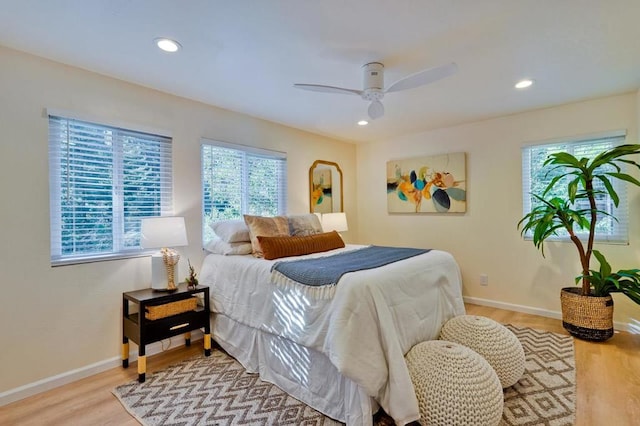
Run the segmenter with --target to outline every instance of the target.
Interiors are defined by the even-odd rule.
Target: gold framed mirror
[[[341,169],[337,163],[323,160],[315,160],[309,170],[309,189],[310,213],[320,213],[343,212],[343,190],[342,181],[343,177]]]

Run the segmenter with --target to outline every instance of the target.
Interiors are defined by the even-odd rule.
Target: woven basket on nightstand
[[[175,315],[186,312],[195,310],[197,306],[197,298],[194,297],[161,305],[149,306],[146,307],[145,318],[151,320],[155,320]]]

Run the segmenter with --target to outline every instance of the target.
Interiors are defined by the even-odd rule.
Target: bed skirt
[[[248,372],[259,373],[261,379],[274,384],[289,394],[313,408],[332,418],[345,423],[349,426],[372,426],[372,414],[378,410],[379,406],[372,398],[366,395],[362,388],[339,372],[326,355],[313,349],[302,346],[292,341],[239,323],[224,315],[211,313],[212,337],[226,351],[243,365]]]

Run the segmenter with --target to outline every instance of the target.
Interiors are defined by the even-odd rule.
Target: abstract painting
[[[318,168],[313,171],[313,188],[312,195],[313,211],[316,213],[329,213],[333,212],[332,197],[332,189],[331,170],[327,168]]]
[[[465,153],[452,153],[439,155],[387,161],[387,204],[389,213],[457,213],[466,212],[466,162]]]

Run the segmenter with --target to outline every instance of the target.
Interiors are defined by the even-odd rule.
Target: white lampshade
[[[142,248],[156,248],[184,246],[188,245],[184,217],[154,217],[142,219],[141,228],[141,234],[140,243]]]
[[[326,213],[322,214],[322,227],[325,232],[329,232],[334,231],[341,232],[348,231],[348,227],[347,223],[346,214],[342,212],[336,213]]]

